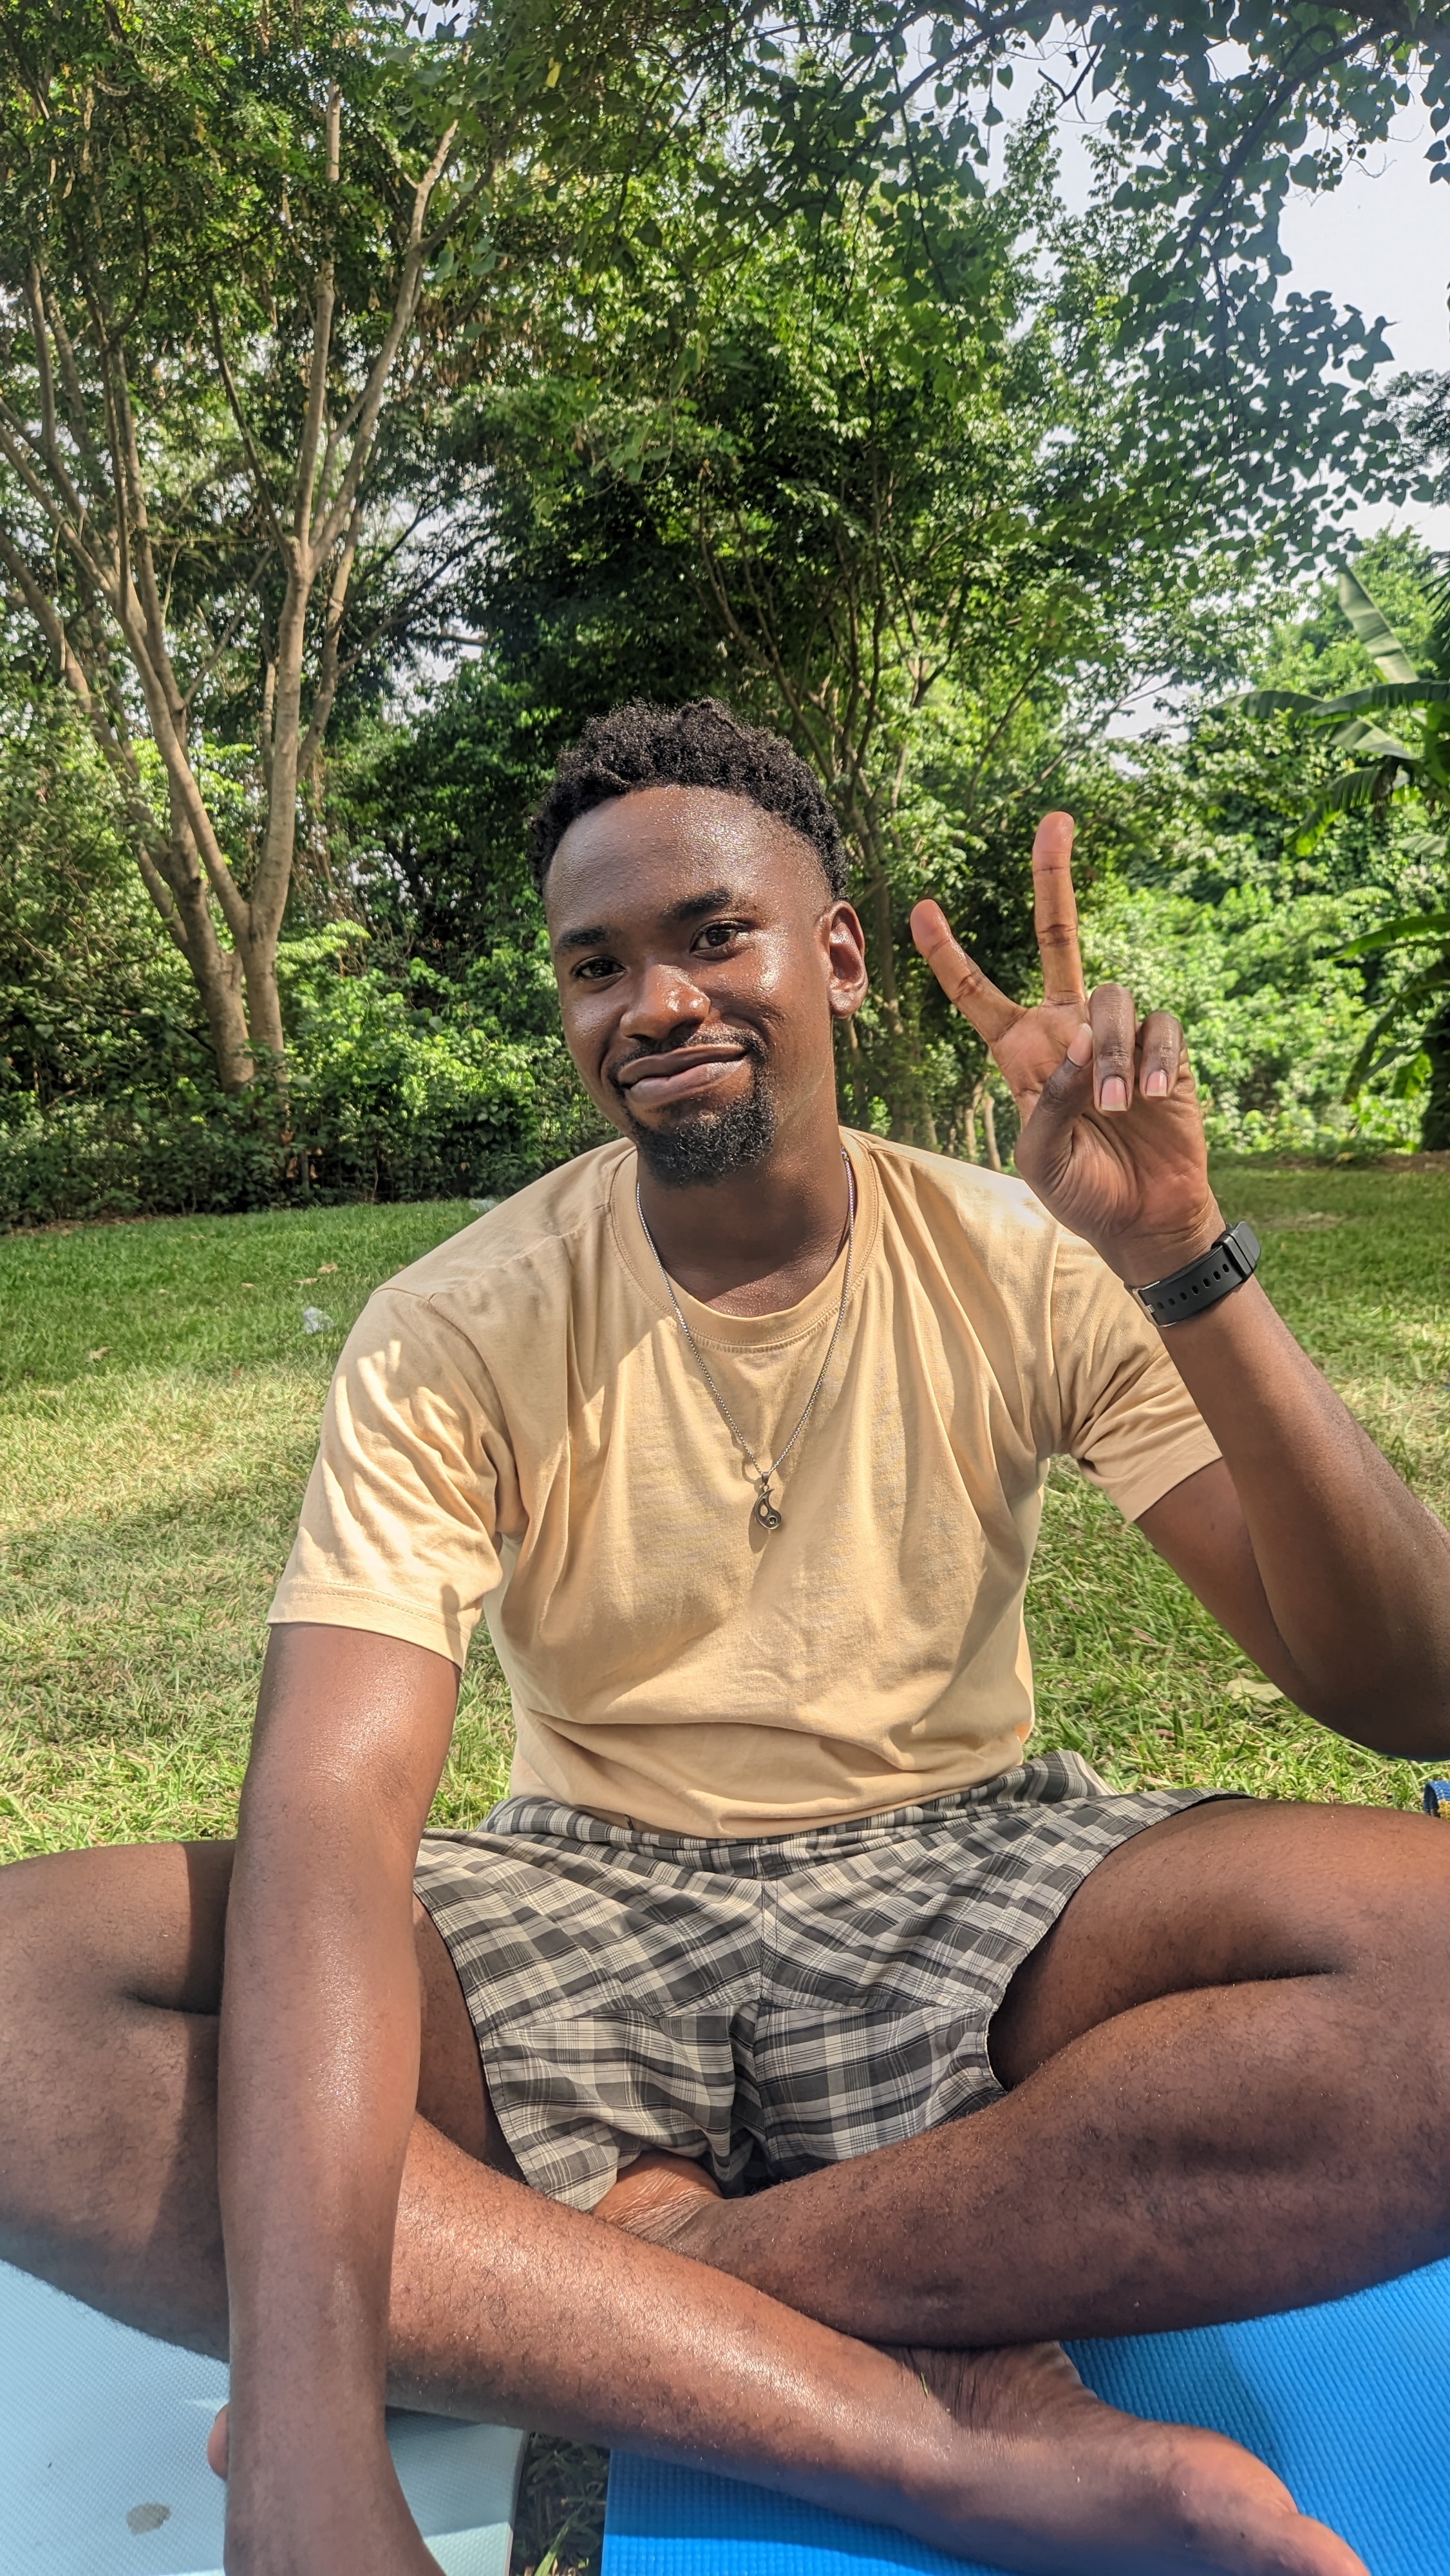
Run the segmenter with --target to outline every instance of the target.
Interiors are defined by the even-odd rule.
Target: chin
[[[651,1178],[662,1187],[707,1187],[764,1161],[776,1138],[775,1108],[763,1086],[757,1081],[741,1097],[724,1105],[687,1103],[665,1113],[667,1124],[651,1128],[627,1113],[625,1129]]]

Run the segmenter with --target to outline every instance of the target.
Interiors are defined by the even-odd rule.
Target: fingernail
[[[1126,1110],[1128,1103],[1127,1087],[1122,1077],[1112,1076],[1103,1081],[1100,1096],[1100,1107],[1105,1110],[1116,1111]]]
[[[1144,1079],[1142,1088],[1146,1097],[1165,1097],[1168,1091],[1168,1079],[1165,1071],[1160,1068],[1149,1072]]]
[[[1093,1044],[1093,1034],[1089,1024],[1083,1022],[1074,1032],[1068,1043],[1066,1052],[1069,1060],[1079,1067],[1086,1065],[1091,1059]]]

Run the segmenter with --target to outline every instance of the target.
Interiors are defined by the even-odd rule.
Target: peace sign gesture
[[[1053,1216],[1091,1243],[1129,1285],[1146,1285],[1205,1251],[1224,1229],[1208,1180],[1203,1128],[1179,1021],[1155,1011],[1139,1022],[1131,993],[1115,982],[1085,992],[1071,872],[1073,818],[1053,811],[1040,822],[1033,846],[1034,919],[1043,972],[1043,1001],[1025,1008],[1000,993],[958,943],[939,905],[919,902],[911,916],[912,937],[949,998],[984,1040],[1013,1094],[1022,1122],[1015,1158],[1018,1170]]]

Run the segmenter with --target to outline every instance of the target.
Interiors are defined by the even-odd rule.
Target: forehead
[[[705,788],[661,785],[613,798],[578,818],[562,836],[545,880],[544,901],[551,932],[557,937],[585,918],[603,923],[677,917],[681,905],[716,888],[721,898],[747,892],[794,913],[805,899],[814,915],[827,895],[820,861],[812,845],[785,823],[741,795]]]

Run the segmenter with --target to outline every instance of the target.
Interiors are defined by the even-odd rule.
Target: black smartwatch
[[[1167,1329],[1209,1309],[1252,1277],[1259,1263],[1261,1247],[1258,1238],[1245,1220],[1223,1234],[1204,1254],[1153,1283],[1130,1289],[1155,1324]]]

